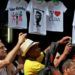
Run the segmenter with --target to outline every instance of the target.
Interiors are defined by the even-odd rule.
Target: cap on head
[[[24,43],[20,46],[20,50],[22,51],[22,56],[25,56],[28,51],[32,46],[40,44],[38,43],[40,42],[35,42],[29,39],[26,39]]]

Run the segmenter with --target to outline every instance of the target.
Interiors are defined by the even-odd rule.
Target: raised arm
[[[70,36],[66,36],[62,38],[56,42],[54,42],[58,45],[60,45],[68,43],[71,38]],[[49,45],[44,51],[45,53],[49,50],[50,50],[51,45]]]
[[[68,41],[72,38],[68,36],[66,36],[56,42],[52,42],[50,46],[48,46],[45,50],[46,56],[46,60],[45,61],[47,65],[49,64],[53,64],[54,58],[56,54],[58,49],[57,50],[58,45],[60,45],[68,43]]]
[[[19,49],[21,44],[25,41],[26,34],[20,33],[18,39],[18,41],[16,45],[7,55],[4,60],[0,60],[0,68],[3,67],[8,64],[12,62],[14,59]]]
[[[57,60],[58,61],[54,62],[54,66],[56,67],[59,66],[60,63],[65,59],[72,49],[72,45],[71,44],[67,44],[65,47],[64,51],[63,52]]]

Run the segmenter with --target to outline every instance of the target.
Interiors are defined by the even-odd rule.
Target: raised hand
[[[18,42],[20,44],[21,44],[25,41],[27,34],[25,33],[19,33]]]
[[[64,44],[68,43],[71,39],[71,37],[70,36],[66,36],[64,37],[57,42],[60,44]]]

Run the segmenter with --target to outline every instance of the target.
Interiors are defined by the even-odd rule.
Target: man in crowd
[[[66,60],[68,61],[65,61],[62,67],[63,73],[63,75],[75,75],[75,61],[70,59]]]
[[[0,39],[0,75],[13,75],[13,64],[11,63],[14,59],[21,45],[25,40],[26,34],[20,33],[18,37],[18,41],[15,47],[7,54],[5,50],[6,50],[5,46],[2,42]]]

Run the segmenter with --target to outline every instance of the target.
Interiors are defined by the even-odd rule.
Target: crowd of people
[[[33,40],[26,38],[27,34],[23,33],[19,33],[18,40],[18,41],[15,47],[11,50],[9,51],[11,52],[7,53],[7,49],[3,43],[1,39],[0,42],[0,75],[22,75],[20,74],[19,73],[21,70],[24,74],[23,75],[75,75],[75,60],[74,56],[73,54],[72,58],[66,57],[72,52],[73,48],[73,47],[71,43],[71,37],[67,36],[66,36],[59,40],[55,42],[52,42],[45,50],[41,51],[41,48],[39,46],[39,42],[34,42]],[[61,51],[61,48],[57,48],[61,45],[61,46],[65,45],[65,46],[61,54],[58,52]],[[13,62],[14,62],[14,61],[18,64],[16,68]],[[18,57],[18,58],[16,61],[15,59],[17,55]]]

